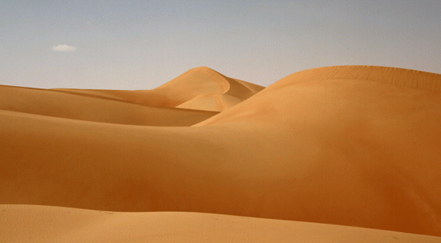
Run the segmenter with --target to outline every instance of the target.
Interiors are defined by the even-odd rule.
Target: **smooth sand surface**
[[[0,86],[0,110],[21,112],[22,113],[33,114],[63,118],[120,124],[154,126],[189,126],[204,120],[218,113],[219,112],[196,110],[171,108],[165,107],[151,107],[127,102],[121,99],[113,99],[87,95],[83,95],[79,93],[68,93],[55,90],[47,90],[8,86]]]
[[[169,229],[171,235],[189,222],[203,222],[218,217],[225,219],[221,225],[228,228],[228,216],[206,216],[204,220],[195,216],[206,214],[151,213],[155,211],[194,212],[291,220],[283,221],[235,217],[253,242],[251,232],[274,235],[274,227],[291,240],[296,238],[288,233],[299,229],[305,243],[311,233],[304,232],[308,229],[339,243],[344,232],[372,243],[387,230],[441,237],[441,75],[397,68],[358,66],[342,66],[313,69],[291,74],[259,92],[258,86],[228,78],[206,67],[191,70],[154,91],[161,96],[156,104],[147,102],[153,95],[142,100],[140,93],[107,91],[100,97],[98,91],[64,90],[40,90],[29,92],[23,88],[1,87],[11,89],[19,89],[17,97],[2,98],[2,103],[12,103],[0,109],[0,203],[58,206],[97,210],[145,213],[117,213],[118,217],[110,219],[95,211],[76,211],[95,219],[81,224],[115,224],[131,227],[125,215],[150,224],[150,214],[171,222],[179,221],[181,226]],[[136,114],[155,117],[151,109],[155,108],[162,115],[180,105],[202,110],[220,110],[219,114],[202,112],[207,118],[196,121],[187,108],[184,115],[176,116],[173,122],[182,126],[174,126],[112,122],[121,118],[119,112],[110,113],[108,120],[102,119],[108,111],[99,112],[99,119],[83,119],[77,114],[93,115],[102,106],[111,108],[121,104],[149,108]],[[79,232],[85,228],[70,228],[64,218],[65,209],[33,206],[3,205],[25,219],[49,211],[47,215],[63,222],[53,229],[59,233],[48,233],[48,237]],[[79,112],[74,116],[51,114],[57,105]],[[421,242],[422,236],[407,234],[406,242]],[[86,98],[94,102],[91,109],[79,104]],[[19,221],[18,228],[26,232],[26,223]],[[113,231],[111,226],[103,226],[100,232]],[[237,232],[230,237],[245,237],[243,233]],[[229,234],[231,230],[219,230],[217,234]],[[17,231],[10,231],[8,237],[16,237]],[[301,223],[296,221],[323,223],[329,225]],[[205,230],[196,225],[193,233]],[[253,228],[254,220],[261,228]],[[156,229],[144,233],[151,236]],[[10,224],[1,218],[0,224]],[[127,112],[128,108],[114,109]],[[96,232],[97,237],[108,237]],[[365,229],[337,225],[371,228]]]
[[[14,205],[0,205],[0,242],[16,243],[29,242],[41,243],[62,242],[125,242],[129,243],[154,242],[287,242],[310,243],[327,243],[331,242],[348,243],[358,242],[367,243],[390,243],[418,242],[431,243],[440,242],[440,237],[403,233],[391,231],[377,230],[353,227],[291,221],[244,217],[217,214],[172,212],[126,213],[42,206]]]

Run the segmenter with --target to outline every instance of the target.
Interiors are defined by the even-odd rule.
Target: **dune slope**
[[[378,230],[312,223],[254,218],[212,214],[173,212],[124,213],[41,206],[13,205],[0,205],[0,241],[10,243],[35,242],[33,243],[67,242],[125,242],[129,243],[162,242],[271,242],[326,243],[330,242],[349,243],[355,242],[368,243],[393,243],[417,243],[421,242],[430,243],[440,242],[440,237],[429,236]]]
[[[135,126],[91,122],[0,110],[0,156],[0,204],[30,204],[64,206],[102,210],[125,211],[182,211],[216,213],[336,224],[441,236],[441,93],[439,89],[441,75],[408,70],[380,67],[349,66],[314,69],[290,75],[240,103],[192,127],[169,127]],[[177,104],[176,100],[170,100],[169,104]]]
[[[49,90],[7,86],[0,86],[0,110],[11,111],[54,117],[100,122],[133,125],[158,126],[189,126],[204,120],[218,113],[217,112],[161,107],[150,107],[142,105],[130,103],[123,100],[114,99],[107,97],[100,97],[73,93],[60,92],[56,90]]]
[[[64,92],[85,94],[93,96],[110,98],[143,105],[158,107],[172,107],[185,108],[197,110],[222,111],[241,102],[262,90],[264,87],[240,80],[227,77],[208,67],[199,67],[190,70],[170,81],[152,90],[138,90],[134,91],[122,90],[89,90],[67,89],[56,89]]]

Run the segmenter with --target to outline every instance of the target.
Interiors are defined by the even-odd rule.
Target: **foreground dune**
[[[16,243],[29,242],[42,242],[46,243],[55,242],[110,242],[125,242],[129,243],[154,242],[273,242],[326,243],[330,242],[349,243],[357,242],[364,243],[391,243],[415,243],[420,242],[431,243],[440,242],[440,237],[429,236],[352,227],[300,222],[211,214],[175,212],[124,213],[41,206],[9,205],[0,205],[0,242]]]
[[[211,85],[213,79],[206,79],[206,75],[219,75],[206,68],[202,68],[203,78],[198,79],[200,72],[191,71],[163,87],[157,104],[149,102],[154,95],[146,95],[143,101],[138,94],[124,92],[117,98],[109,96],[118,92],[103,91],[107,96],[86,96],[84,92],[83,97],[97,99],[105,106],[112,107],[122,100],[131,105],[160,109],[183,106],[209,110],[214,107],[210,97],[222,103],[220,112],[190,127],[177,127],[128,125],[89,119],[50,115],[39,112],[28,112],[48,104],[42,104],[49,91],[38,93],[41,103],[21,103],[20,109],[0,109],[0,158],[0,203],[47,205],[111,211],[178,211],[212,213],[325,223],[441,236],[441,75],[410,70],[383,67],[345,66],[313,69],[293,74],[260,91],[247,83],[217,82],[218,86]],[[79,91],[51,90],[64,95],[66,107],[76,107]],[[351,228],[327,226],[336,231],[356,230]],[[205,81],[210,83],[209,88],[196,89]],[[147,214],[119,214],[145,218]],[[36,208],[26,212],[30,215],[41,212]],[[299,226],[294,222],[289,222],[286,229]],[[190,118],[185,116],[176,118],[176,123]],[[262,223],[264,228],[273,228],[272,223]],[[21,94],[25,101],[31,94]],[[87,113],[95,110],[79,109]],[[88,211],[91,216],[99,212]]]

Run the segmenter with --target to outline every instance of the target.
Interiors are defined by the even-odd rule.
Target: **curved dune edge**
[[[411,88],[420,89],[431,91],[441,91],[440,74],[433,73],[409,69],[397,68],[392,67],[352,65],[350,66],[334,66],[315,68],[294,73],[278,81],[270,86],[269,90],[281,87],[306,80],[331,80],[335,79],[356,80],[361,80],[378,82]]]
[[[289,91],[282,89],[310,86],[332,83],[331,85],[350,86],[357,86],[350,83],[357,83],[372,82],[374,86],[375,83],[419,90],[424,91],[441,92],[441,74],[427,72],[415,70],[389,67],[375,66],[360,66],[352,65],[350,66],[335,66],[315,68],[294,73],[279,80],[261,91],[251,99],[236,107],[195,125],[196,126],[202,126],[211,124],[226,122],[238,114],[241,118],[245,114],[248,116],[257,109],[263,110],[265,108],[258,108],[261,104],[264,98],[259,98],[266,96],[267,102],[276,103],[267,97],[268,93],[275,96],[277,100],[284,100],[283,104],[292,99],[287,94]],[[397,92],[408,92],[403,89]],[[279,96],[274,95],[280,91]],[[296,105],[292,102],[291,105]]]
[[[29,242],[61,242],[65,243],[72,242],[125,242],[129,243],[146,242],[290,242],[307,243],[348,242],[373,243],[382,242],[433,243],[441,241],[441,237],[430,236],[362,228],[302,222],[265,219],[215,214],[174,212],[123,213],[119,212],[99,211],[57,207],[26,205],[0,205],[0,242],[16,243]]]
[[[133,91],[125,90],[92,90],[70,89],[54,89],[58,91],[121,100],[132,103],[149,106],[158,107],[174,107],[191,109],[195,110],[222,111],[239,103],[247,99],[262,90],[264,87],[244,81],[227,77],[210,68],[204,66],[191,69],[172,80],[154,89],[148,90],[137,90]]]

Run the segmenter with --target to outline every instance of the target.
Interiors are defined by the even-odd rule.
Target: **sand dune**
[[[188,126],[204,120],[218,113],[217,112],[161,107],[150,107],[126,102],[123,100],[114,99],[107,97],[102,97],[61,92],[54,90],[33,89],[9,86],[0,86],[0,110],[14,111],[33,114],[56,117],[99,122],[136,125],[161,126]]]
[[[213,214],[173,212],[124,213],[41,206],[9,205],[0,205],[0,242],[16,243],[29,242],[42,242],[46,243],[55,242],[125,242],[129,243],[144,242],[271,242],[326,243],[330,242],[349,243],[355,242],[370,243],[380,242],[384,243],[417,242],[433,243],[441,241],[439,237],[351,227],[302,222],[264,219]]]
[[[333,225],[304,224],[291,221],[262,220],[227,216],[221,225],[228,227],[229,219],[240,221],[245,232],[250,232],[256,223],[270,235],[274,227],[289,238],[289,232],[301,228],[301,237],[309,237],[306,230],[338,240],[342,231],[359,238],[370,234],[372,242],[383,236],[384,231],[335,226],[342,225],[441,236],[441,75],[410,70],[382,67],[342,66],[307,70],[290,75],[259,92],[259,86],[228,78],[208,68],[196,68],[149,93],[121,91],[34,90],[6,87],[18,94],[1,98],[0,123],[0,167],[0,203],[62,206],[86,209],[132,212],[176,211],[211,213],[324,223]],[[105,123],[83,118],[78,115],[54,114],[58,107],[86,113],[85,117],[93,115],[102,106],[110,108],[101,112],[100,121],[108,111],[113,119],[121,119],[121,112],[143,106],[137,114],[154,117],[159,116],[150,109],[159,109],[158,114],[164,115],[165,107],[183,107],[195,109],[223,111],[216,115],[202,111],[199,118],[188,122],[194,111],[185,110],[181,117],[174,112],[180,108],[166,109],[170,117],[176,116],[176,122],[187,127],[166,127],[162,124],[142,126],[109,120]],[[100,216],[100,212],[79,210],[95,220],[128,226],[126,214],[148,224],[156,224],[148,218],[161,213],[120,213],[113,220]],[[4,206],[27,218],[45,211],[63,222],[66,209],[29,207],[23,209],[18,206]],[[195,214],[162,214],[165,220],[171,221],[185,215],[181,222],[208,222],[214,218],[194,219]],[[421,236],[388,232],[386,236],[398,235],[407,242],[420,242]],[[81,227],[59,226],[60,232],[81,232]],[[103,225],[101,233],[112,228]],[[233,237],[245,237],[237,232]],[[83,108],[91,101],[91,108]],[[428,240],[441,240],[437,237]]]
[[[139,90],[135,91],[119,90],[89,90],[67,89],[57,89],[66,92],[85,94],[93,96],[122,100],[138,104],[157,107],[178,107],[199,110],[222,111],[245,100],[263,89],[264,87],[240,80],[227,77],[207,67],[199,67],[190,70],[163,85],[151,90]]]

